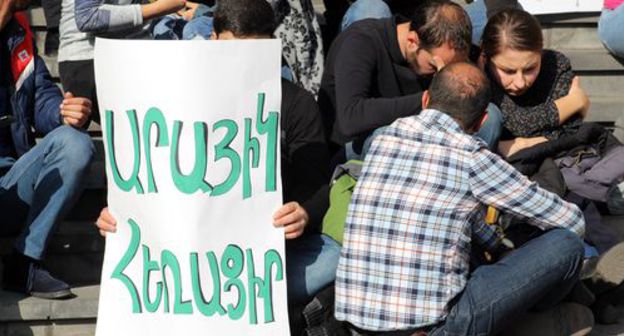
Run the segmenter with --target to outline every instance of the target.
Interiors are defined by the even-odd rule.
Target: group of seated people
[[[613,322],[609,308],[624,283],[623,247],[613,229],[601,224],[595,205],[603,212],[624,215],[624,153],[622,143],[601,126],[582,122],[589,111],[589,101],[565,54],[544,49],[540,23],[513,1],[478,1],[465,8],[448,0],[415,1],[397,11],[382,0],[356,0],[345,16],[341,32],[330,46],[324,66],[319,85],[304,82],[286,59],[282,80],[281,133],[281,165],[284,204],[274,214],[273,225],[285,230],[289,305],[302,306],[327,287],[335,288],[335,317],[348,335],[535,334],[531,328],[545,328],[543,316],[550,316],[552,335],[587,334],[594,321]],[[160,0],[143,5],[129,1],[65,0],[61,22],[60,68],[65,94],[54,83],[32,44],[32,35],[22,10],[28,6],[29,0],[7,0],[0,2],[0,152],[0,207],[6,211],[2,234],[19,234],[12,253],[4,261],[3,288],[53,300],[72,296],[69,285],[47,272],[40,264],[52,232],[78,198],[94,148],[83,127],[97,114],[93,69],[93,38],[101,34],[126,38],[173,34],[175,38],[194,35],[217,40],[275,38],[277,23],[274,3],[258,0],[226,0],[187,8],[184,0]],[[361,160],[362,170],[350,200],[341,242],[323,233],[323,218],[330,206],[331,170],[349,160]],[[95,223],[103,236],[116,231],[116,220],[105,207]],[[622,19],[622,1],[606,1],[604,10]],[[592,150],[590,167],[578,172],[578,163],[585,161]],[[148,20],[181,10],[179,14],[147,24]],[[589,176],[601,173],[602,181]],[[35,145],[35,135],[44,137]]]

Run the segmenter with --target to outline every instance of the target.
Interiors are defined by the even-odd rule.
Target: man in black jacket
[[[333,143],[340,146],[359,137],[364,137],[377,128],[389,124],[398,118],[412,115],[420,111],[421,94],[427,87],[430,76],[446,64],[467,60],[471,43],[471,24],[469,18],[461,6],[447,0],[424,1],[417,5],[410,21],[402,22],[399,17],[384,19],[369,19],[356,22],[338,36],[330,48],[319,94],[319,104],[324,117],[325,130]]]

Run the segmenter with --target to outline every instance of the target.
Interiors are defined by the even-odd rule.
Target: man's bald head
[[[483,72],[478,68],[471,64],[463,62],[459,62],[447,66],[435,75],[429,88],[429,103],[428,108],[435,109],[445,113],[449,115],[459,122],[464,130],[472,129],[482,119],[488,104],[491,98],[491,93],[489,81]]]

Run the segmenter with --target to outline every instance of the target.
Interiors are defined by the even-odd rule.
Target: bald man
[[[487,335],[499,333],[512,318],[537,305],[550,306],[560,301],[578,279],[583,249],[581,241],[585,225],[582,214],[577,207],[542,189],[527,179],[470,135],[476,131],[490,98],[490,87],[483,73],[475,66],[465,63],[455,63],[444,68],[434,77],[429,90],[423,94],[422,104],[425,109],[419,115],[398,119],[374,139],[352,198],[345,225],[344,243],[336,278],[336,319],[348,322],[356,334],[371,335],[443,335]],[[484,203],[525,218],[532,224],[544,230],[544,234],[509,254],[494,264],[481,266],[469,272],[471,244],[479,244],[496,254],[500,251],[500,241],[493,229],[484,222]],[[565,313],[575,313],[579,308],[573,304]]]

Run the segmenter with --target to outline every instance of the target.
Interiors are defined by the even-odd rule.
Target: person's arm
[[[540,188],[536,183],[530,181],[511,166],[489,151],[483,149],[473,155],[473,160],[470,167],[469,180],[472,192],[481,203],[490,205],[502,211],[526,218],[528,222],[544,230],[557,227],[565,228],[577,233],[581,238],[584,234],[585,224],[582,212],[574,205],[564,201],[556,195]]]
[[[579,113],[585,118],[589,109],[590,102],[587,95],[580,85],[580,81],[578,77],[574,77],[568,94],[556,100],[555,104],[559,113],[559,124],[562,125],[571,117],[576,114]]]
[[[77,27],[81,32],[90,33],[100,33],[122,31],[143,25],[144,21],[157,17],[172,13],[184,8],[185,0],[160,0],[147,4],[114,5],[105,3],[104,0],[75,0],[74,11]]]
[[[563,124],[573,116],[578,113],[585,117],[589,108],[589,100],[585,91],[581,88],[579,78],[574,73],[569,59],[561,53],[554,51],[546,51],[550,59],[548,63],[552,66],[556,68],[557,74],[554,82],[554,86],[550,95],[555,99],[554,103],[558,112],[559,120],[559,125]]]
[[[322,185],[327,184],[330,178],[329,165],[329,154],[324,132],[321,116],[318,106],[312,95],[306,91],[287,81],[283,81],[282,116],[282,129],[285,139],[287,153],[286,157],[289,161],[289,168],[292,173],[290,183],[285,189],[289,192],[285,197],[286,201],[297,201],[304,204]]]
[[[523,149],[529,148],[538,144],[548,141],[546,137],[541,136],[537,137],[527,138],[519,137],[514,139],[508,140],[499,141],[498,147],[498,151],[501,156],[505,158],[509,157]]]
[[[360,34],[352,33],[344,43],[336,56],[335,71],[336,117],[337,126],[341,133],[349,137],[353,137],[361,134],[392,123],[399,118],[413,115],[421,110],[421,94],[415,94],[393,98],[372,98],[371,95],[377,83],[374,83],[376,70],[376,53],[372,40]]]
[[[64,98],[60,89],[52,80],[47,68],[43,60],[35,54],[34,59],[34,83],[34,95],[33,108],[28,110],[33,112],[34,127],[37,132],[43,134],[47,134],[62,124],[62,118],[60,114],[60,106]],[[27,82],[23,85],[29,85]]]

